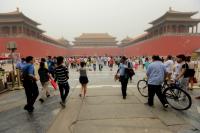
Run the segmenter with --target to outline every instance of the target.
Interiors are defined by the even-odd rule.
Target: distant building
[[[107,33],[84,33],[80,36],[75,38],[75,41],[72,43],[74,43],[73,47],[110,47],[114,46],[115,47],[117,46],[117,42],[115,37],[113,37]]]
[[[76,37],[74,42],[72,43],[74,44],[72,47],[71,51],[70,51],[72,55],[79,56],[103,56],[107,55],[112,56],[118,56],[122,54],[122,52],[119,47],[118,48],[117,42],[115,37],[113,37],[107,33],[84,33],[78,37]]]

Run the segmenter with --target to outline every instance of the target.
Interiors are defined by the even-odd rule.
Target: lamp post
[[[13,68],[12,77],[12,87],[14,87],[15,81],[15,77],[14,79],[15,74],[15,70],[14,61],[14,54],[13,56],[14,53],[17,49],[16,43],[14,42],[8,42],[7,45],[7,49],[11,52],[12,64],[12,70]]]

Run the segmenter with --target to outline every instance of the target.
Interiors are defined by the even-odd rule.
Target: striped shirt
[[[55,77],[57,78],[55,78],[58,82],[58,84],[64,84],[68,82],[69,76],[68,77],[69,72],[67,68],[61,65],[61,66],[56,67],[55,70]]]

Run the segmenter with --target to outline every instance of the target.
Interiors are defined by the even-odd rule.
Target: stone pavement
[[[36,104],[36,111],[31,115],[24,111],[23,108],[25,101],[24,91],[9,92],[0,96],[0,133],[77,133],[152,133],[196,133],[200,132],[200,128],[199,113],[197,109],[200,103],[199,101],[193,99],[194,103],[191,109],[183,112],[177,111],[170,108],[164,110],[156,97],[155,107],[152,108],[144,105],[147,99],[141,96],[138,92],[136,86],[138,80],[144,78],[144,71],[137,71],[133,83],[129,83],[128,88],[128,96],[126,100],[122,99],[120,88],[120,83],[113,80],[116,69],[111,72],[107,68],[102,72],[89,72],[89,78],[88,93],[85,99],[80,98],[79,95],[80,86],[78,82],[78,74],[75,70],[70,71],[70,82],[71,90],[67,102],[66,108],[62,110],[59,104],[60,99],[58,91],[51,93],[56,96],[49,98],[42,106],[38,101]],[[195,90],[191,92],[193,97],[199,93],[199,90]]]

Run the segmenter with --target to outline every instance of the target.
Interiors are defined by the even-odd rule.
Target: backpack
[[[128,68],[127,72],[130,78],[131,77],[134,75],[135,75],[135,73],[130,62],[128,62]]]

